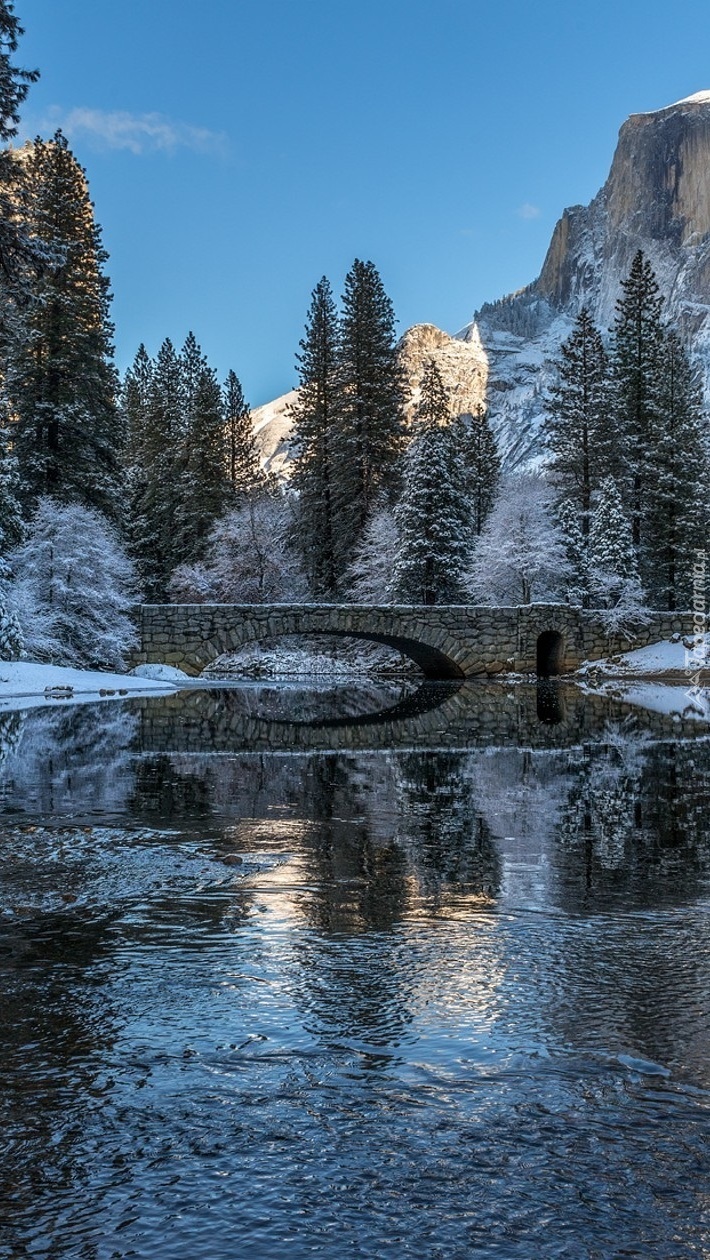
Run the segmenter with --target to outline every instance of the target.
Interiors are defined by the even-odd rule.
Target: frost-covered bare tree
[[[282,496],[268,494],[256,499],[249,499],[216,522],[209,536],[204,562],[180,565],[172,575],[169,591],[172,602],[187,603],[221,602],[234,603],[272,603],[298,600],[306,598],[307,584],[298,556],[289,538],[293,525],[287,500]]]
[[[538,473],[509,476],[504,482],[499,497],[477,542],[469,577],[469,584],[473,598],[487,604],[516,605],[561,598],[569,571],[563,536],[550,508],[550,487]]]
[[[109,521],[97,510],[44,498],[40,500],[25,541],[9,554],[8,561],[13,577],[8,598],[23,630],[26,654],[33,659],[72,666],[119,669],[125,665],[125,655],[138,641],[129,606],[137,599],[135,571]]]
[[[368,521],[346,576],[348,595],[353,602],[374,605],[389,604],[393,602],[393,588],[394,570],[399,548],[399,534],[393,511],[386,506],[375,511]]]

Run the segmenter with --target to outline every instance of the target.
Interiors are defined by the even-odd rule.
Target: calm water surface
[[[710,741],[697,723],[643,714],[567,692],[484,686],[404,694],[259,688],[0,714],[0,872],[1,1256],[218,1260],[246,1257],[416,1257],[425,1260],[710,1256]]]

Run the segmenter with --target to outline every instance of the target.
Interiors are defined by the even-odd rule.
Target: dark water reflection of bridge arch
[[[653,737],[674,739],[707,733],[709,726],[692,718],[649,712],[617,699],[586,694],[573,684],[520,684],[474,683],[425,684],[407,695],[387,698],[367,712],[305,714],[306,701],[315,694],[306,688],[256,686],[192,689],[146,703],[141,712],[139,751],[149,754],[273,752],[277,753],[363,751],[391,748],[468,748],[497,747],[566,748],[598,738],[609,723],[635,722]]]

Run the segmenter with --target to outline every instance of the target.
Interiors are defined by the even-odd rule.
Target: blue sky
[[[596,0],[595,4],[548,0],[288,0],[46,0],[16,0],[16,11],[26,29],[19,60],[43,75],[29,96],[22,125],[27,134],[50,134],[61,124],[87,172],[110,259],[119,367],[129,364],[141,339],[153,354],[167,334],[179,345],[191,327],[222,377],[233,366],[253,406],[267,401],[295,384],[294,361],[312,288],[327,273],[337,294],[354,257],[373,259],[395,304],[400,328],[425,320],[455,332],[481,304],[523,285],[538,275],[555,221],[565,206],[590,200],[606,178],[620,125],[629,113],[655,109],[710,86],[710,7],[705,0]]]

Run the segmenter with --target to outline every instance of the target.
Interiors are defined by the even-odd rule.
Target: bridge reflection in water
[[[385,688],[366,688],[365,695],[372,707],[366,713],[358,710],[358,687],[342,684],[325,692],[289,684],[270,684],[190,689],[142,704],[138,746],[144,754],[274,752],[278,753],[376,750],[390,748],[571,747],[599,737],[608,725],[635,721],[652,736],[674,739],[708,733],[709,725],[692,718],[650,712],[611,697],[586,694],[573,684],[544,679],[537,684],[492,682],[426,683],[402,695]]]

